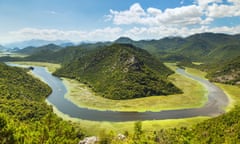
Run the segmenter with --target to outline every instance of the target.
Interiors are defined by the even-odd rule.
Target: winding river
[[[177,69],[176,72],[180,74],[195,80],[201,83],[208,91],[208,101],[203,107],[199,108],[195,108],[175,110],[167,110],[156,112],[149,112],[151,111],[143,112],[128,112],[106,111],[101,111],[84,108],[77,106],[70,101],[64,98],[67,91],[65,86],[62,81],[58,78],[52,75],[43,67],[34,67],[33,74],[41,79],[45,82],[52,88],[52,92],[47,99],[51,104],[53,106],[61,112],[73,118],[77,118],[85,120],[98,121],[104,121],[121,122],[125,121],[146,120],[154,120],[173,119],[186,118],[198,116],[215,116],[225,112],[224,111],[223,108],[227,106],[229,101],[228,98],[222,90],[213,84],[206,80],[196,76],[190,74],[186,72],[182,69]]]

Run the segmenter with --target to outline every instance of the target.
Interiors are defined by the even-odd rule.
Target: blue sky
[[[180,36],[184,37],[195,33],[208,32],[212,32],[234,34],[240,32],[240,0],[137,0],[129,0],[125,1],[121,0],[105,0],[100,2],[99,0],[13,0],[0,0],[0,44],[31,39],[62,40],[69,40],[74,42],[85,41],[103,41],[114,40],[121,36],[128,36],[135,40],[144,39],[159,39],[168,36]]]

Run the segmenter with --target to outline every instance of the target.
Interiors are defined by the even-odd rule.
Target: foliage
[[[114,99],[125,99],[136,98],[154,95],[167,95],[176,93],[180,93],[180,90],[173,85],[172,83],[167,81],[167,76],[174,73],[144,50],[135,47],[131,45],[123,45],[115,44],[110,46],[97,49],[89,52],[82,56],[75,57],[75,59],[63,65],[55,74],[59,76],[74,78],[82,82],[87,84],[95,91],[107,98]]]
[[[0,63],[0,97],[1,95],[0,104],[0,143],[24,143],[28,144],[37,143],[77,143],[82,136],[83,136],[81,132],[72,125],[66,122],[59,118],[53,113],[52,108],[45,103],[45,98],[51,93],[51,89],[45,84],[39,80],[34,78],[25,72],[26,70],[14,67],[10,67]]]
[[[203,33],[199,34],[195,34],[185,38],[177,37],[169,37],[158,40],[148,40],[134,41],[128,38],[121,38],[115,41],[115,43],[133,44],[133,45],[144,49],[150,52],[150,53],[163,60],[172,61],[174,62],[179,61],[201,61],[207,63],[216,62],[220,62],[229,60],[238,56],[240,56],[240,48],[239,35],[231,35],[212,33]]]
[[[205,121],[191,127],[185,127],[165,129],[161,129],[157,131],[143,131],[142,128],[141,122],[136,122],[134,128],[134,134],[125,133],[126,139],[123,140],[115,138],[118,136],[113,136],[111,143],[116,144],[122,143],[131,144],[153,144],[157,143],[166,144],[173,144],[177,143],[186,144],[202,144],[209,143],[213,144],[226,143],[230,143],[232,144],[239,143],[240,139],[240,119],[239,121],[240,113],[240,107],[236,107],[230,112],[217,117]]]
[[[240,84],[240,56],[236,58],[226,62],[222,64],[214,69],[211,70],[207,76],[211,81],[224,83],[229,84]]]

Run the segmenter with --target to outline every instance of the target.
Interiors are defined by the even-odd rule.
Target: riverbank
[[[71,120],[76,122],[80,122],[81,126],[84,127],[88,127],[87,129],[91,128],[91,130],[95,128],[96,130],[96,131],[102,128],[107,128],[108,130],[108,126],[110,130],[113,129],[114,131],[115,127],[117,129],[125,129],[124,126],[129,125],[131,128],[130,123],[132,126],[134,122],[104,122],[106,121],[100,122],[96,122],[84,120],[81,120],[77,118],[69,118],[71,117],[67,115],[62,113],[58,110],[56,109],[54,105],[53,106],[54,112],[58,114],[58,115],[66,120]],[[173,127],[181,126],[191,124],[207,119],[206,117],[196,117],[192,118],[181,119],[169,120],[164,120],[148,121],[144,121],[144,123],[143,127],[149,128],[153,130],[154,128],[158,127],[165,127],[167,128],[172,126]],[[147,126],[144,126],[145,125]]]
[[[84,120],[70,117],[69,115],[65,114],[60,111],[55,107],[53,107],[53,109],[54,113],[58,115],[60,117],[64,119],[62,120],[70,121],[78,125],[82,129],[89,135],[97,135],[103,131],[108,131],[108,132],[112,131],[116,133],[123,133],[127,131],[133,134],[135,121],[123,122],[113,122],[103,121],[103,122]],[[157,131],[160,129],[176,128],[185,127],[190,127],[195,124],[199,123],[206,120],[210,118],[211,117],[204,117],[200,116],[202,117],[197,117],[178,119],[156,120],[150,120],[142,121],[142,130],[145,131]],[[47,102],[50,106],[52,104],[47,101]]]
[[[191,79],[186,77],[179,74],[174,74],[168,78],[178,87],[183,90],[184,94],[180,94],[165,96],[154,96],[143,98],[134,99],[126,100],[113,100],[104,98],[98,95],[85,85],[78,82],[78,81],[71,79],[63,78],[63,82],[67,89],[67,93],[64,97],[80,107],[83,107],[91,109],[95,109],[105,111],[103,110],[120,111],[135,111],[139,112],[150,111],[173,110],[179,109],[196,108],[202,107],[206,103],[207,99],[207,90],[199,83]]]

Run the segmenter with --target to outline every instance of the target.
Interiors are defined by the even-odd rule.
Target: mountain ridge
[[[62,68],[57,71],[54,75],[60,76],[74,78],[88,85],[95,91],[107,98],[114,99],[127,99],[143,97],[154,95],[167,95],[175,93],[179,93],[182,92],[171,83],[167,81],[167,76],[174,73],[166,67],[149,54],[148,52],[142,49],[135,47],[131,45],[121,44],[113,44],[113,45],[101,48],[88,54],[78,58],[62,66]]]

